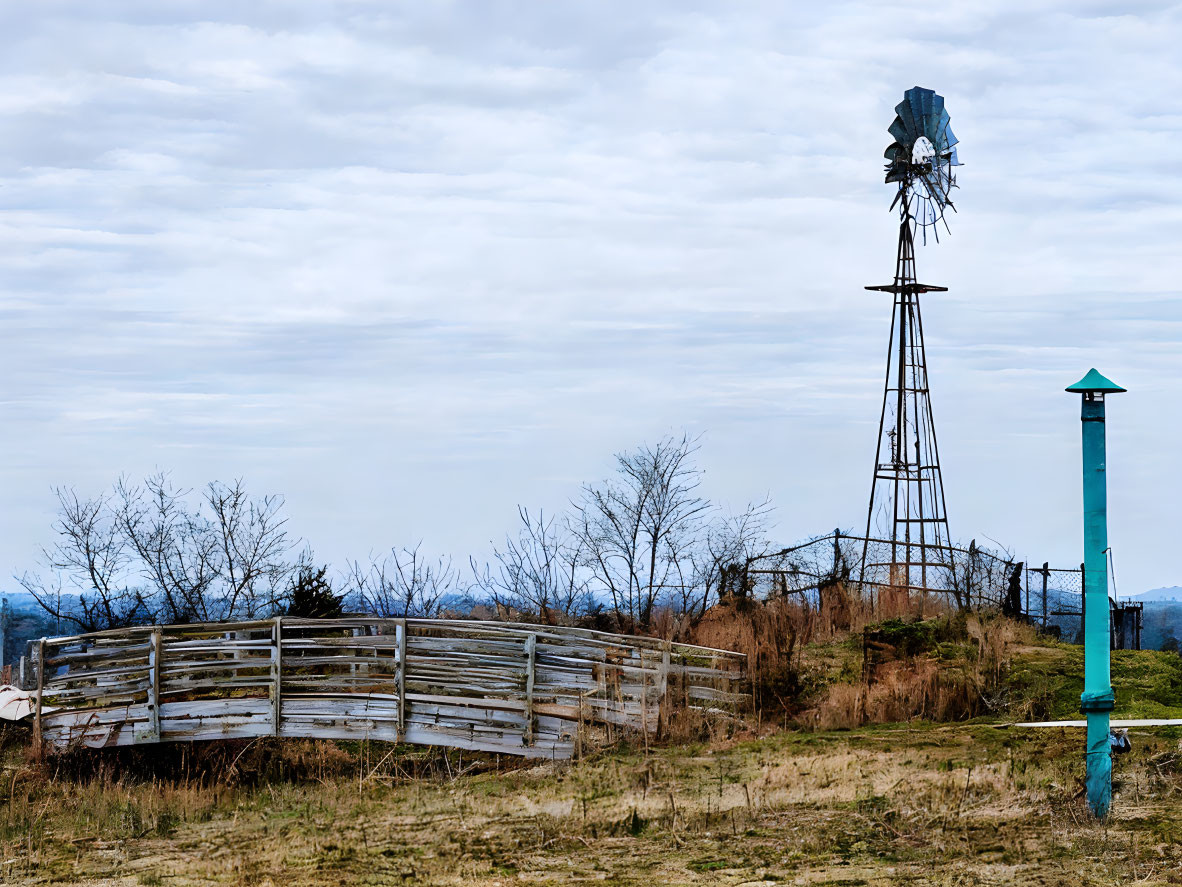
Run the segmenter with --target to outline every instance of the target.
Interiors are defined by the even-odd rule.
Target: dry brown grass
[[[1079,797],[1081,736],[948,726],[871,728],[837,734],[783,733],[748,742],[611,753],[570,765],[548,764],[504,772],[494,769],[420,779],[366,780],[362,754],[353,754],[355,771],[326,778],[226,786],[166,783],[107,773],[80,782],[21,770],[0,819],[0,881],[14,884],[322,885],[327,884],[547,884],[591,882],[626,885],[729,883],[1079,884],[1182,884],[1182,780],[1177,771],[1178,741],[1152,735],[1134,736],[1134,752],[1117,762],[1117,806],[1107,827],[1091,822]]]
[[[757,695],[757,703],[762,706],[787,706],[798,689],[796,678],[799,652],[814,638],[818,619],[817,612],[785,597],[767,601],[729,601],[714,608],[705,615],[693,632],[694,642],[711,647],[742,652],[747,658],[748,675]]]
[[[959,613],[938,596],[902,595],[881,597],[877,608],[839,584],[823,589],[819,608],[790,596],[761,601],[729,600],[709,611],[692,632],[692,642],[743,652],[747,657],[755,710],[751,719],[758,724],[793,722],[816,729],[853,728],[867,724],[906,721],[918,718],[940,721],[964,719],[986,712],[1015,652],[1037,642],[1032,628],[1008,619]],[[818,651],[828,649],[848,658],[860,645],[863,632],[880,625],[884,612],[895,613],[894,624],[955,626],[952,655],[940,656],[934,650],[875,665],[868,673],[860,664],[856,674],[818,674],[812,666]]]
[[[854,728],[867,724],[882,724],[922,719],[940,722],[960,720],[987,713],[996,706],[996,698],[1014,656],[1036,642],[1032,627],[1001,617],[946,612],[932,619],[879,624],[893,629],[873,632],[875,647],[885,646],[887,650],[866,650],[859,678],[832,682],[823,688],[815,705],[798,715],[798,723],[824,729]],[[892,650],[881,638],[902,635],[906,641],[909,624],[917,636],[929,634],[931,639],[917,651]]]

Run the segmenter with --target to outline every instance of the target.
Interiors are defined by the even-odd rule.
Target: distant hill
[[[1129,600],[1143,604],[1142,649],[1160,650],[1163,644],[1172,638],[1182,642],[1182,588],[1175,587],[1154,590],[1138,595],[1129,596],[1119,595],[1119,601]],[[1055,615],[1051,621],[1060,627],[1062,639],[1075,643],[1082,643],[1082,615]],[[1058,592],[1048,592],[1048,609],[1053,612],[1079,611],[1081,602],[1078,595]],[[1171,592],[1178,597],[1170,597]]]
[[[1170,587],[1156,588],[1133,595],[1128,596],[1131,600],[1140,601],[1167,601],[1182,602],[1182,586],[1172,586]]]
[[[1146,600],[1144,606],[1144,617],[1142,637],[1142,649],[1161,649],[1163,644],[1172,637],[1182,642],[1182,602],[1171,600]]]
[[[15,611],[40,611],[40,607],[33,596],[27,592],[23,591],[0,591],[0,599],[6,598],[11,608]]]
[[[26,646],[29,641],[37,638],[61,633],[60,628],[44,611],[27,592],[17,592],[5,591],[0,593],[0,598],[7,599],[9,608],[4,647],[0,652],[0,664],[15,663],[26,651]]]

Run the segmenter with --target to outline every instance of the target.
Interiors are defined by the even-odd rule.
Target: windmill
[[[946,210],[955,210],[949,193],[955,188],[956,144],[942,96],[917,86],[907,90],[888,131],[894,140],[886,150],[886,182],[897,187],[891,207],[900,216],[894,283],[866,289],[894,294],[894,305],[875,464],[860,571],[863,582],[890,586],[905,595],[913,589],[927,589],[948,562],[945,548],[950,545],[945,500],[931,402],[919,297],[921,293],[946,291],[946,287],[917,283],[915,264],[915,236],[918,232],[926,245],[929,231],[937,241],[941,224],[947,231]],[[884,539],[888,544],[871,546],[870,539]]]

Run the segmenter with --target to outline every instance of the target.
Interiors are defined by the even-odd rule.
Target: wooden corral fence
[[[743,702],[743,654],[583,629],[480,621],[351,618],[309,619],[282,617],[263,621],[138,627],[41,640],[32,644],[36,685],[35,742],[54,751],[80,744],[94,747],[265,736],[389,741],[448,746],[532,757],[569,758],[592,731],[624,727],[656,735],[679,707],[732,712]]]

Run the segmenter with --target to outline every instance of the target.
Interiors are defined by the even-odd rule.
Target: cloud
[[[0,566],[20,573],[49,534],[52,484],[99,490],[120,473],[172,467],[185,483],[244,476],[251,488],[286,492],[297,529],[332,560],[419,538],[461,556],[504,532],[517,502],[554,508],[609,466],[611,452],[678,427],[705,431],[709,492],[736,503],[772,492],[784,540],[860,522],[865,509],[890,305],[861,287],[890,278],[895,234],[880,166],[894,103],[916,82],[945,94],[965,160],[952,236],[920,252],[920,276],[952,290],[925,303],[925,323],[953,534],[1003,539],[1022,557],[1076,563],[1080,549],[1075,404],[1060,390],[1094,363],[1131,390],[1111,407],[1113,539],[1122,590],[1178,583],[1157,553],[1168,548],[1179,494],[1168,443],[1177,437],[1179,236],[1182,232],[1180,13],[1167,5],[1078,3],[771,5],[461,2],[392,7],[387,4],[73,2],[3,12],[7,51],[0,63],[0,300],[5,387]]]

